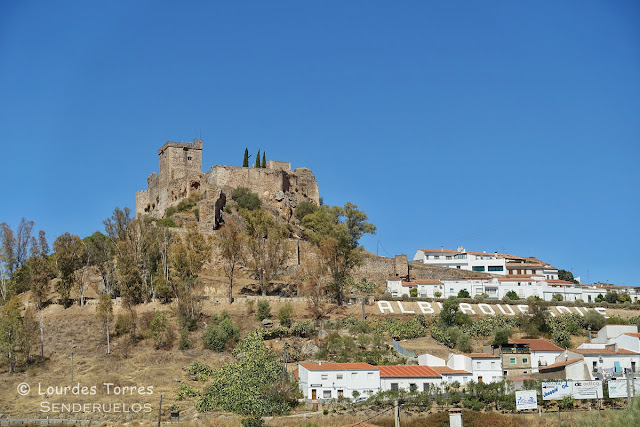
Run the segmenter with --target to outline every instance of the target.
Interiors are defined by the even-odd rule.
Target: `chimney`
[[[443,252],[443,245],[441,245],[441,252]]]
[[[319,361],[319,366],[323,365],[322,364],[322,361]]]

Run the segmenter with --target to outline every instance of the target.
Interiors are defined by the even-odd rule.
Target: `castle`
[[[221,165],[214,165],[209,172],[202,173],[202,159],[203,141],[194,139],[191,143],[177,142],[167,142],[158,150],[159,162],[159,172],[151,174],[147,179],[148,189],[136,192],[136,216],[149,215],[154,218],[162,218],[168,208],[195,194],[203,196],[198,206],[202,224],[200,228],[207,229],[210,224],[214,229],[218,227],[227,196],[234,188],[245,187],[258,194],[260,198],[268,200],[279,206],[281,210],[290,210],[303,200],[319,205],[319,191],[317,182],[311,170],[306,168],[298,168],[292,171],[290,162],[268,161],[265,168],[241,167]]]

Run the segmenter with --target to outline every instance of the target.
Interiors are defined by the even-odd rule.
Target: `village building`
[[[327,400],[345,398],[354,399],[354,391],[359,396],[367,397],[380,391],[380,368],[364,363],[338,363],[318,362],[298,363],[298,372],[299,386],[305,399],[316,400]]]
[[[434,385],[439,387],[442,382],[442,376],[428,366],[402,365],[380,366],[380,387],[381,391],[395,390],[416,391],[420,392],[427,391]]]
[[[544,339],[510,339],[509,342],[515,344],[523,345],[529,347],[531,358],[531,372],[535,373],[538,372],[539,367],[544,367],[556,363],[556,358],[565,351],[563,349]]]

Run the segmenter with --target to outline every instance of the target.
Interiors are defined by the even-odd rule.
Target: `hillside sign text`
[[[381,314],[439,314],[442,308],[442,302],[433,302],[418,301],[414,302],[402,301],[377,301],[377,305]],[[477,303],[479,304],[459,303],[459,309],[461,312],[469,315],[492,316],[499,314],[510,316],[514,316],[527,313],[529,306],[524,304],[518,305]],[[549,306],[550,314],[555,317],[565,313],[575,313],[583,316],[588,312],[589,308],[581,307]],[[605,317],[607,317],[606,308],[602,307],[595,307],[594,309]]]

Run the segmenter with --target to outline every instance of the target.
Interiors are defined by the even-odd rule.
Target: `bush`
[[[198,377],[198,381],[207,381],[212,373],[213,373],[213,369],[209,366],[197,361],[193,361],[189,366],[187,371],[189,376],[195,375]]]
[[[266,300],[259,300],[257,306],[257,310],[256,317],[258,321],[262,321],[262,320],[271,318],[271,310],[270,303]]]
[[[180,384],[179,390],[180,390],[177,396],[177,400],[182,400],[187,397],[196,397],[200,395],[200,392],[195,388],[184,382]]]
[[[436,291],[435,293],[434,291],[434,295],[436,298],[440,298],[442,295],[442,293],[438,291]]]
[[[303,201],[296,206],[295,211],[295,215],[297,219],[301,221],[305,216],[310,214],[314,212],[317,208],[315,205],[309,202],[305,201]]]
[[[598,331],[607,324],[607,320],[602,314],[595,310],[590,310],[585,314],[583,322],[586,328],[590,327],[592,331]]]
[[[156,349],[165,348],[170,348],[173,343],[173,333],[165,313],[157,310],[149,327],[151,334],[151,336],[154,341]]]
[[[470,298],[470,295],[468,291],[464,289],[462,290],[460,290],[457,296],[459,298]]]
[[[261,417],[257,416],[252,416],[254,417],[245,418],[241,420],[241,423],[242,427],[265,427],[266,425],[264,421]]]
[[[293,313],[293,309],[292,305],[288,302],[283,306],[282,306],[278,312],[278,315],[277,315],[280,325],[287,327],[291,327],[291,318]]]
[[[189,337],[189,332],[188,328],[183,328],[181,333],[180,338],[178,349],[181,350],[185,350],[191,348],[191,343]]]
[[[128,314],[119,314],[116,318],[115,328],[115,332],[117,336],[121,336],[129,332],[133,329],[134,325],[134,319]]]
[[[233,200],[237,203],[239,208],[243,209],[252,210],[256,210],[260,208],[261,204],[260,200],[258,195],[252,192],[246,187],[238,187],[232,191],[231,195]]]
[[[171,228],[179,227],[179,223],[178,225],[172,218],[168,217],[166,218],[162,218],[157,221],[157,225],[163,227],[173,227]]]
[[[204,344],[205,348],[218,352],[224,351],[229,343],[237,341],[239,337],[239,328],[233,324],[233,323],[227,312],[223,312],[219,319],[217,315],[212,317],[209,324],[206,329],[204,335]]]
[[[410,296],[414,298],[416,298],[418,296],[418,292],[417,288],[411,288],[409,292]]]
[[[508,343],[510,337],[512,336],[513,332],[511,328],[501,328],[497,330],[496,331],[495,336],[492,344],[495,345],[504,345]]]
[[[515,301],[520,300],[520,299],[516,292],[512,290],[508,292],[507,292],[505,296],[509,299],[513,301]]]
[[[563,301],[563,296],[560,294],[556,294],[551,298],[557,301]]]
[[[458,337],[456,341],[456,346],[461,352],[465,353],[469,353],[473,350],[472,349],[471,339],[469,335],[465,333],[461,333]]]

